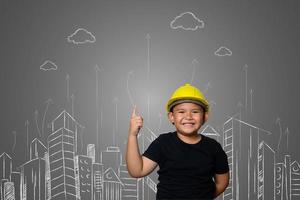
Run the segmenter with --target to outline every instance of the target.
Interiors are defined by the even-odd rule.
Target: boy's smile
[[[196,104],[192,103],[183,103],[176,105],[173,110],[173,112],[169,112],[168,116],[170,121],[174,124],[178,133],[188,137],[190,136],[194,136],[198,134],[198,131],[201,127],[206,117],[207,117],[206,114],[202,108],[202,107]]]

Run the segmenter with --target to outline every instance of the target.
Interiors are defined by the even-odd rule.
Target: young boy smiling
[[[186,84],[177,89],[173,94],[169,100],[166,107],[169,121],[175,126],[176,131],[163,134],[153,141],[143,155],[140,154],[138,145],[137,136],[143,125],[143,118],[136,113],[136,107],[134,108],[131,116],[128,139],[126,157],[127,168],[131,176],[138,178],[146,176],[152,172],[159,165],[158,175],[159,174],[157,189],[157,200],[168,199],[191,199],[198,200],[211,199],[215,198],[225,190],[229,182],[229,170],[227,157],[220,144],[215,140],[198,133],[198,131],[208,118],[209,104],[201,92],[196,87]]]

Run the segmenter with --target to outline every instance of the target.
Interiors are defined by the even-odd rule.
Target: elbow
[[[139,178],[143,177],[140,172],[139,172],[136,170],[129,167],[127,163],[127,170],[130,176],[134,178]]]
[[[227,187],[228,187],[229,183],[229,179],[219,184],[220,185],[220,189],[221,187],[224,192]]]
[[[141,174],[128,170],[129,175],[134,178],[142,178],[143,176]]]

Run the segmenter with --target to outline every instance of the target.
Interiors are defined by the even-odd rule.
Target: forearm
[[[219,196],[219,195],[225,191],[226,187],[224,187],[224,186],[220,184],[216,184],[215,186],[217,187],[215,187],[214,198],[215,198]]]
[[[129,174],[134,177],[141,177],[141,176],[143,169],[143,162],[142,157],[140,153],[138,145],[137,136],[131,135],[129,135],[128,138],[126,156],[126,162]]]

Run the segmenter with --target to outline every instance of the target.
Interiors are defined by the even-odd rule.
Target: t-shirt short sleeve
[[[157,163],[159,163],[161,160],[162,155],[161,150],[161,138],[160,136],[154,140],[149,146],[145,152],[144,151],[143,156],[147,157],[148,158]]]
[[[215,166],[215,172],[216,174],[220,174],[227,173],[229,170],[227,155],[226,154],[222,148],[222,146],[218,143],[216,155]]]

